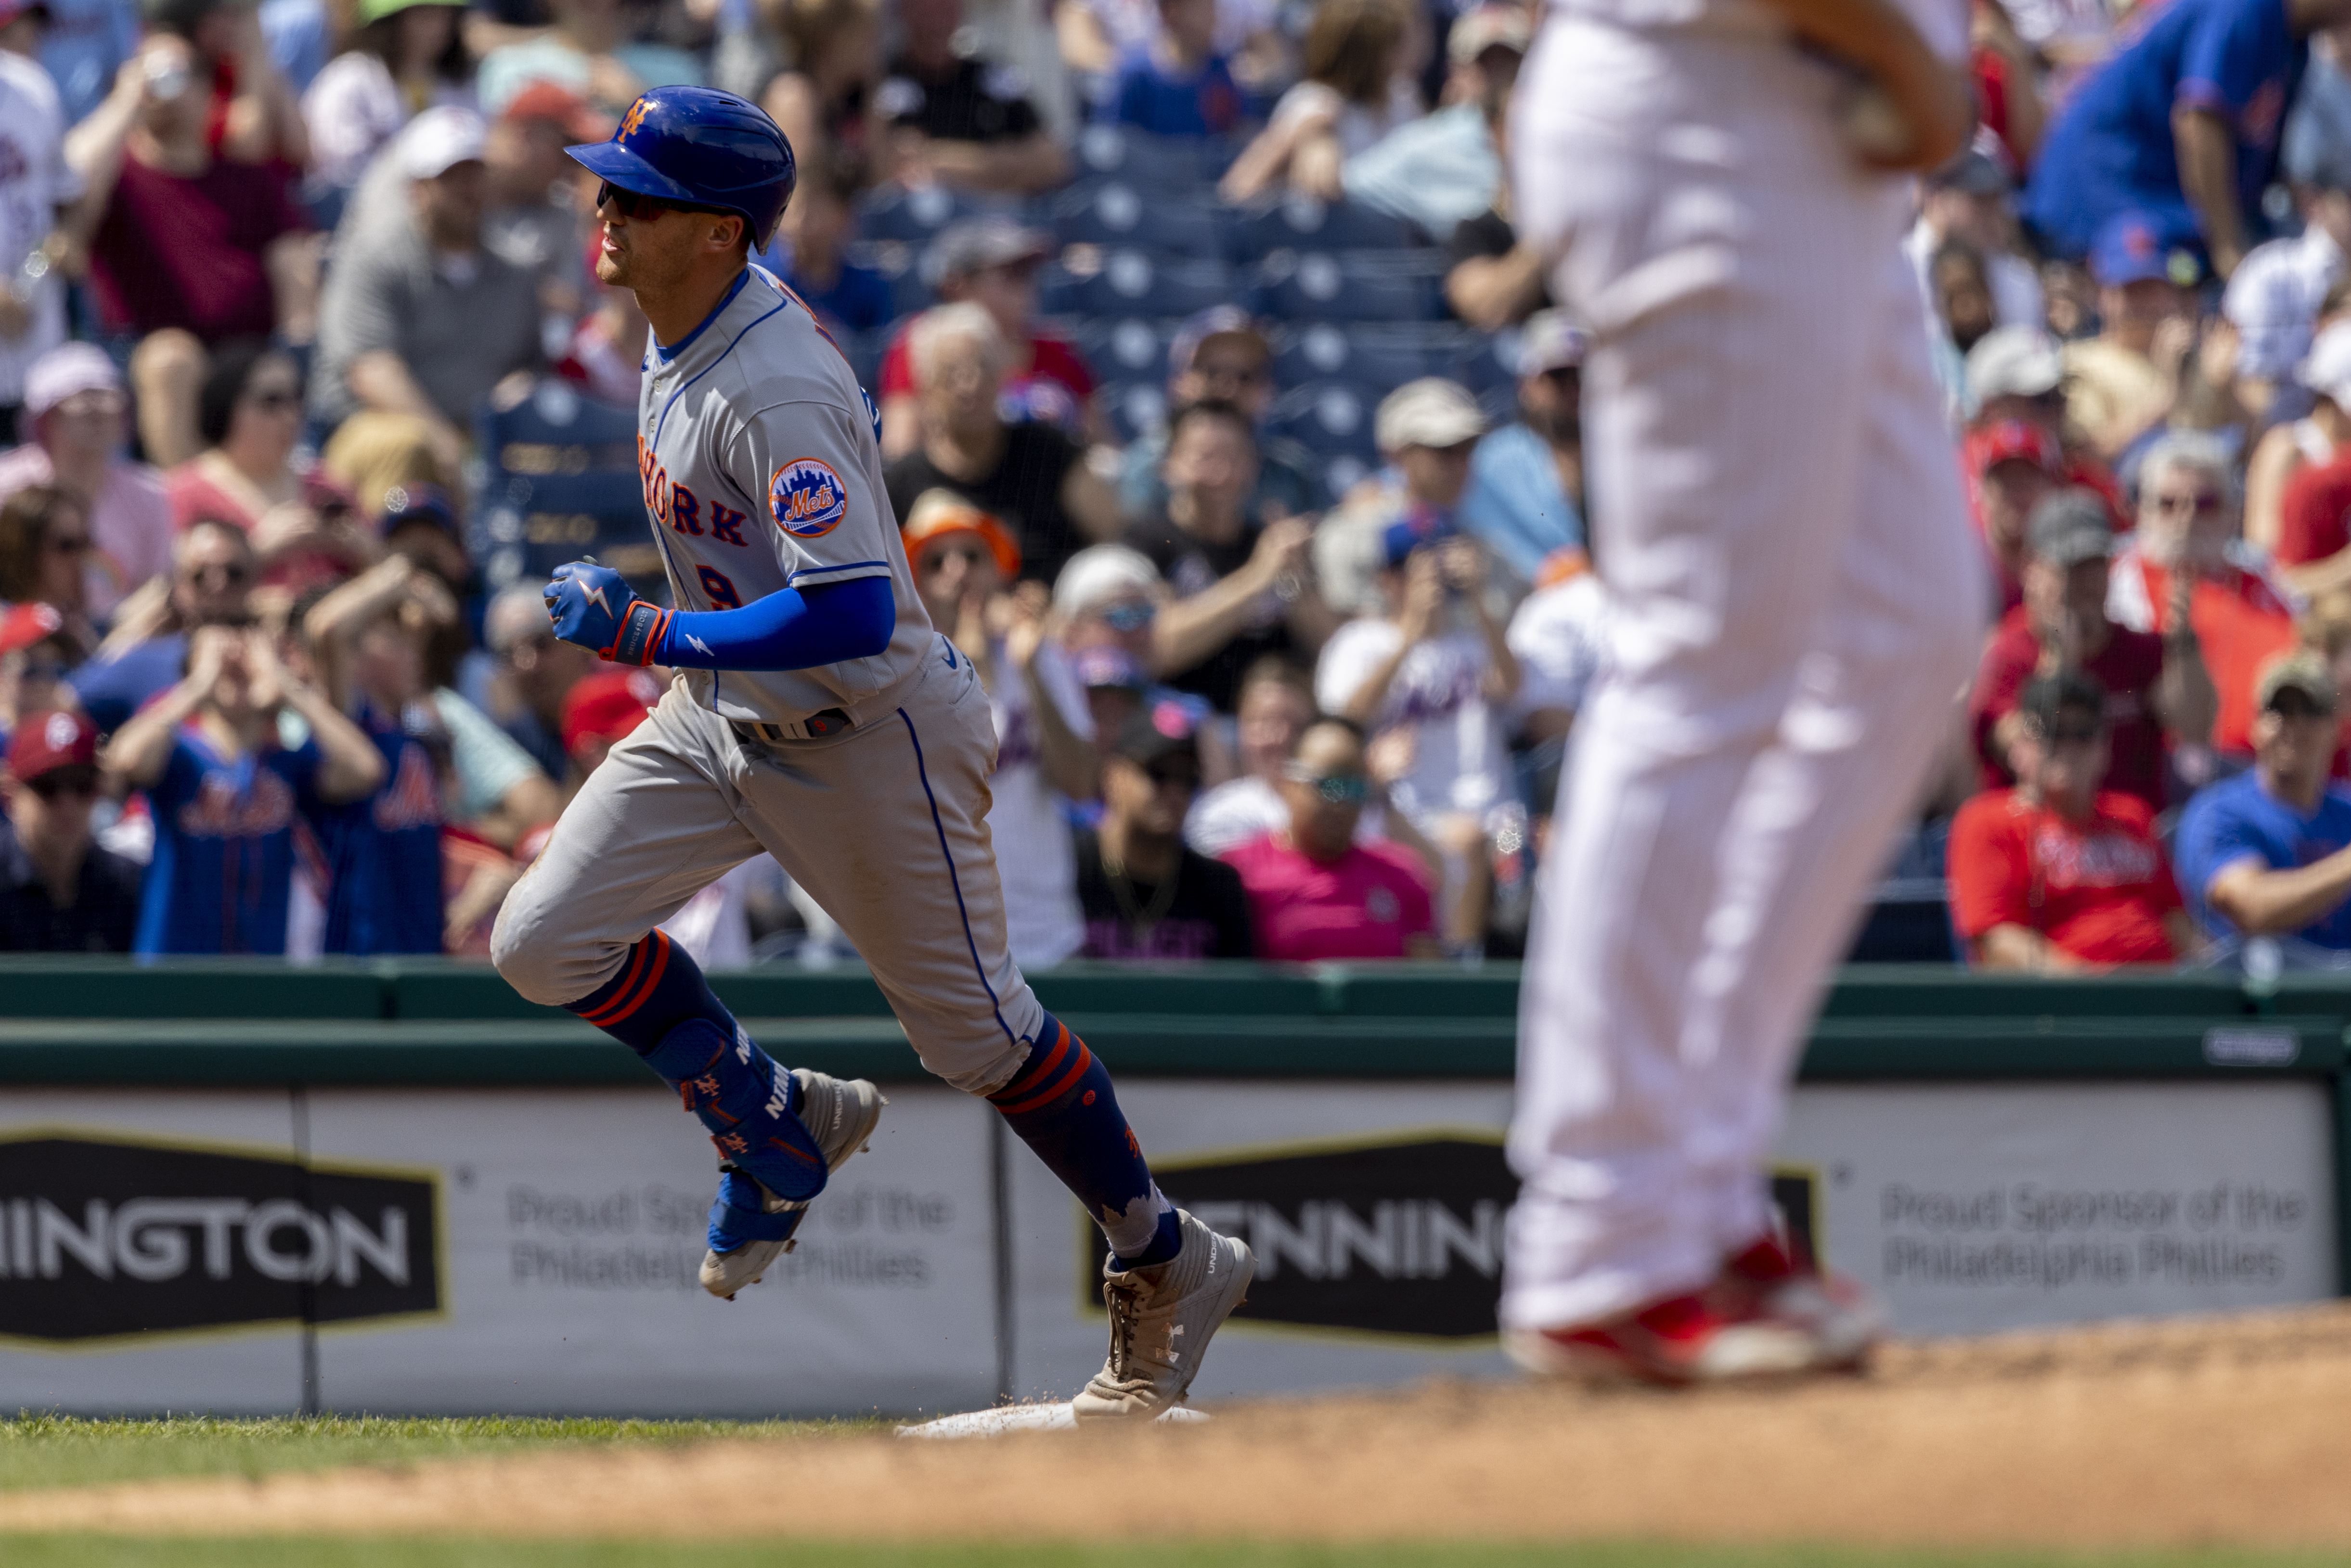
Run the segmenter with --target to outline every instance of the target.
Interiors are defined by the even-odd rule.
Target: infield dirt
[[[1613,1537],[1665,1540],[2114,1547],[2216,1543],[2351,1547],[2351,1493],[2339,1452],[2351,1421],[2351,1304],[2253,1316],[1895,1345],[1867,1377],[1701,1394],[1446,1384],[1395,1394],[1226,1406],[1213,1422],[1187,1427],[1026,1435],[954,1444],[837,1435],[658,1448],[598,1448],[248,1479],[184,1479],[0,1496],[0,1531],[105,1531],[134,1533],[722,1537],[741,1529],[819,1538],[1102,1540],[1105,1529],[1130,1535],[1305,1540]]]

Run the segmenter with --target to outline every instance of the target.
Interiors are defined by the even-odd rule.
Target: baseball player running
[[[497,968],[526,998],[566,1008],[632,1047],[707,1127],[723,1160],[701,1282],[728,1300],[779,1257],[830,1174],[864,1145],[885,1103],[872,1083],[777,1066],[715,997],[691,957],[656,928],[696,891],[764,848],[831,913],[863,956],[926,1068],[960,1090],[985,1097],[1078,1197],[1106,1234],[1111,1354],[1074,1403],[1081,1419],[1148,1416],[1184,1399],[1209,1337],[1239,1301],[1255,1269],[1250,1250],[1171,1206],[1157,1189],[1100,1061],[1041,1006],[1012,961],[987,817],[995,741],[987,695],[969,664],[927,622],[883,487],[874,407],[802,301],[746,256],[769,240],[795,187],[795,159],[779,129],[754,105],[715,89],[664,86],[636,99],[611,141],[568,150],[601,179],[599,278],[633,291],[652,327],[640,400],[640,474],[675,609],[636,601],[617,571],[588,562],[561,567],[545,593],[556,633],[611,661],[681,670],[653,714],[590,778],[500,914],[492,946]]]
[[[1969,128],[1966,0],[1555,0],[1520,86],[1511,139],[1520,231],[1552,260],[1552,293],[1594,331],[1583,379],[1611,672],[1579,723],[1523,988],[1520,1099],[1509,1146],[1524,1185],[1511,1224],[1502,1315],[1506,1344],[1530,1368],[1684,1382],[1855,1364],[1879,1330],[1876,1311],[1851,1285],[1801,1270],[1773,1236],[1763,1176],[1799,1036],[1902,811],[1915,797],[1975,653],[1986,600],[1929,357],[1921,296],[1897,246],[1913,207],[1902,170],[1931,166],[1957,152]]]

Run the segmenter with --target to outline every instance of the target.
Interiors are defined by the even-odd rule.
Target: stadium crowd
[[[552,636],[538,592],[548,568],[591,549],[665,595],[629,441],[646,322],[590,266],[596,185],[561,150],[605,135],[644,88],[698,81],[762,102],[799,152],[799,193],[762,260],[813,308],[878,404],[890,495],[930,618],[983,673],[999,737],[992,822],[1017,957],[1364,959],[1515,953],[1574,715],[1605,671],[1580,421],[1584,338],[1514,234],[1501,168],[1511,91],[1539,16],[1512,0],[0,0],[0,950],[475,955],[568,796],[663,694],[665,672],[614,669]],[[1996,967],[2331,960],[2351,951],[2351,37],[2315,0],[1972,0],[1981,126],[1970,152],[1919,183],[1908,250],[1994,587],[1980,674],[1954,710],[1949,762],[1889,863],[1901,885],[1938,884],[1928,951]],[[708,964],[849,957],[832,924],[763,855],[696,896],[666,927]]]

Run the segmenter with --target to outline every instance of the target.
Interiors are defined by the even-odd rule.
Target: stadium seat
[[[1284,249],[1393,251],[1416,249],[1425,243],[1412,225],[1401,219],[1349,202],[1327,203],[1310,195],[1293,193],[1269,204],[1253,204],[1241,214],[1237,226],[1238,255],[1246,259],[1257,260]]]
[[[1366,399],[1367,389],[1342,382],[1320,382],[1294,388],[1276,399],[1270,423],[1275,434],[1297,442],[1323,459],[1343,455],[1367,460],[1377,458],[1373,416],[1377,399]]]
[[[880,274],[891,287],[893,315],[901,317],[925,309],[934,302],[933,291],[920,266],[920,246],[902,240],[867,240],[855,241],[846,248],[847,260]]]
[[[1239,289],[1231,269],[1223,262],[1176,258],[1155,258],[1138,249],[1119,249],[1105,254],[1099,270],[1089,276],[1071,275],[1065,308],[1088,316],[1124,317],[1141,315],[1180,319],[1204,308],[1233,299]]]
[[[1122,179],[1111,178],[1081,183],[1051,198],[1046,221],[1063,244],[1084,244],[1143,249],[1163,256],[1221,261],[1226,254],[1219,210],[1210,202],[1140,186]]]
[[[1385,324],[1338,324],[1320,321],[1276,330],[1274,371],[1278,385],[1290,386],[1318,380],[1334,379],[1394,387],[1424,375],[1447,372],[1454,356],[1450,342],[1435,343],[1416,324],[1400,329]]]
[[[489,465],[468,530],[468,551],[482,564],[491,591],[548,576],[555,567],[591,552],[638,581],[641,592],[660,580],[660,560],[648,536],[643,486],[636,465],[637,410],[588,399],[570,382],[549,376],[511,409],[499,410],[486,401],[477,413],[475,435]]]
[[[1136,187],[1160,194],[1207,188],[1212,179],[1210,148],[1196,139],[1161,137],[1120,123],[1092,123],[1081,129],[1073,146],[1080,177],[1114,175]]]
[[[1262,312],[1277,319],[1294,321],[1426,321],[1438,315],[1443,259],[1432,254],[1367,255],[1364,253],[1278,250],[1266,256],[1256,268],[1255,284]]]
[[[895,240],[921,246],[946,226],[961,218],[986,213],[1016,212],[1002,203],[977,199],[937,185],[905,187],[892,183],[876,187],[858,202],[855,232],[867,240]]]
[[[1085,362],[1106,379],[1162,382],[1168,372],[1168,348],[1181,324],[1180,319],[1156,321],[1134,317],[1114,319],[1086,318],[1065,334],[1072,340]]]
[[[1098,403],[1109,420],[1121,443],[1130,443],[1165,426],[1169,404],[1163,381],[1150,380],[1104,382],[1097,392]]]

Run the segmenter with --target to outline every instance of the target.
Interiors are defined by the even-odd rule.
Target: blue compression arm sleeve
[[[653,662],[673,666],[736,671],[776,671],[810,668],[876,654],[887,648],[894,631],[896,610],[890,577],[875,575],[800,590],[785,589],[736,610],[672,613],[662,629]]]

